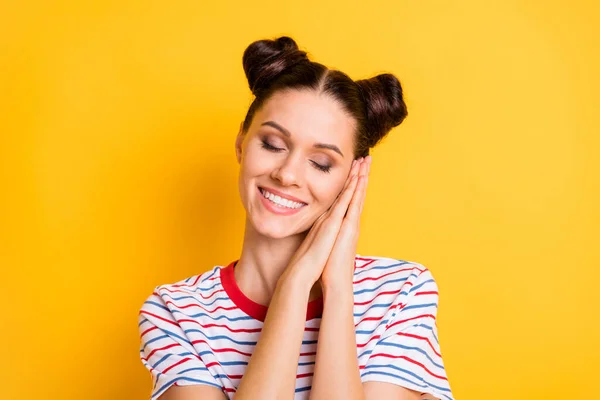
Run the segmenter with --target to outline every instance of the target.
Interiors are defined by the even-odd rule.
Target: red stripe
[[[209,310],[201,305],[199,304],[192,303],[184,305],[179,305],[171,301],[166,301],[165,304],[170,304],[177,308],[182,309],[184,309],[192,307],[198,307],[210,313],[214,312],[220,309],[226,310],[233,310],[237,308],[236,306],[228,307],[217,306],[214,310]]]
[[[176,326],[179,326],[176,322],[172,321],[157,315],[146,311],[141,310],[140,313],[142,314],[149,315],[164,321]]]
[[[393,358],[398,359],[398,358],[407,360],[408,361],[414,364],[419,366],[423,369],[430,375],[439,379],[446,380],[448,379],[444,376],[439,375],[435,374],[426,367],[421,363],[408,357],[403,355],[397,356],[392,355],[384,353],[378,353],[376,354],[372,354],[369,358],[378,357]]]
[[[166,373],[171,369],[192,359],[187,357],[173,364],[167,368],[165,368],[162,372],[162,373]]]
[[[360,320],[355,326],[356,327],[361,323],[365,321],[374,320],[372,321],[377,321],[382,319],[383,317],[383,315],[376,317],[367,317]]]
[[[435,320],[435,316],[431,314],[422,314],[424,315],[420,315],[406,319],[397,321],[388,326],[387,330],[394,326],[406,322],[417,319],[422,318],[431,318]]]
[[[190,294],[197,295],[204,299],[209,299],[219,292],[224,292],[224,289],[222,289],[216,290],[207,296],[206,297],[200,292],[172,289],[165,287],[160,287],[160,290],[164,290],[173,293],[177,292],[178,293],[184,293],[190,295]],[[176,285],[172,285],[170,286],[174,286]]]
[[[369,339],[366,343],[362,344],[357,344],[357,347],[360,348],[364,347],[369,344],[372,340],[377,339],[381,337],[381,335],[375,335],[370,338]]]
[[[198,274],[196,278],[194,282],[195,283],[189,284],[190,283],[173,284],[169,286],[173,287],[190,287],[195,286],[200,278],[203,274]]]
[[[188,322],[194,323],[198,325],[199,325],[204,328],[217,327],[224,328],[230,331],[230,332],[239,333],[256,333],[261,332],[262,328],[246,329],[233,329],[227,326],[228,325],[216,324],[203,324],[197,321],[198,320],[188,319],[181,319],[177,321],[181,322],[179,323]]]
[[[438,295],[438,291],[424,291],[422,292],[418,292],[414,295],[416,296],[423,295]]]
[[[376,281],[390,275],[405,271],[409,271],[415,269],[416,269],[420,271],[419,269],[415,267],[410,267],[412,268],[405,268],[387,273],[383,275],[376,277],[367,277],[353,283],[356,284],[369,280]]]
[[[421,336],[413,334],[400,332],[397,332],[396,335],[409,337],[417,339],[426,341],[429,345],[435,354],[441,358],[442,357],[440,353],[438,353],[428,338]]]
[[[302,353],[301,351],[300,356],[305,356],[316,355],[316,352],[308,352]]]
[[[153,351],[149,353],[147,357],[142,359],[146,360],[148,360],[158,351],[169,349],[178,346],[183,347],[179,344],[177,343],[173,343],[166,346],[159,348],[154,349]]]
[[[369,261],[364,264],[360,266],[356,265],[356,269],[364,268],[369,265],[376,261],[375,259],[361,258],[356,257],[358,258],[355,259],[360,259],[362,261]]]
[[[394,290],[395,291],[386,291],[376,294],[378,295],[370,300],[363,302],[354,302],[354,305],[365,305],[371,303],[375,300],[379,298],[380,298],[380,296],[388,294],[398,294],[398,291]]]
[[[143,338],[144,335],[149,332],[153,330],[158,329],[158,327],[156,326],[152,326],[152,327],[147,329],[140,334],[140,338]]]

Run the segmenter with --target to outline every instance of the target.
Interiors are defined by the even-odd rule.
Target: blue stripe
[[[184,332],[187,336],[188,333],[198,333],[205,337],[205,338],[209,340],[213,340],[222,339],[230,341],[236,344],[241,345],[255,346],[258,343],[255,341],[239,341],[235,340],[228,336],[223,335],[209,336],[204,332],[202,330],[196,329],[186,329],[188,330],[184,330]]]
[[[220,282],[216,282],[213,286],[207,288],[203,288],[197,287],[192,291],[196,292],[199,289],[204,292],[207,291],[211,291],[216,287],[221,285],[221,283]]]
[[[155,306],[168,312],[170,312],[170,310],[168,308],[163,305],[153,301],[148,300],[143,304],[150,304]]]
[[[410,277],[414,277],[418,276],[413,273],[407,277],[398,279],[390,280],[384,282],[378,286],[374,288],[370,289],[365,289],[354,292],[354,295],[356,295],[367,292],[372,292],[377,290],[383,286],[390,283],[399,282],[403,282],[410,278]]]
[[[383,308],[391,306],[393,303],[392,301],[391,303],[383,304],[378,304],[372,305],[362,313],[353,313],[354,317],[358,317],[362,316],[367,313],[373,308]]]
[[[162,386],[157,390],[156,390],[152,396],[154,398],[159,396],[160,394],[174,383],[181,380],[198,383],[207,384],[216,387],[221,390],[222,390],[221,386],[212,382],[207,381],[193,378],[186,377],[182,376],[183,377],[178,377],[169,381]],[[158,382],[158,378],[156,381]]]
[[[359,361],[362,357],[363,357],[374,352],[371,350],[366,350],[358,356]],[[430,325],[422,324],[417,324],[419,325],[413,325],[414,328],[421,327],[432,329]],[[380,338],[378,342],[374,344],[377,349],[377,345],[389,337],[383,337],[385,338]],[[380,326],[384,324],[383,320],[380,325],[377,326],[374,330],[369,333],[372,333],[376,331],[379,327]],[[436,337],[436,342],[439,344]],[[356,331],[357,333],[360,331]],[[366,332],[368,331],[363,331]]]
[[[439,368],[443,370],[444,366],[435,362],[431,357],[428,352],[427,352],[421,348],[417,347],[402,345],[404,344],[386,342],[389,338],[394,338],[394,336],[383,339],[383,340],[378,342],[375,348],[382,346],[394,347],[406,350],[413,350],[422,354],[434,365]],[[384,352],[388,354],[397,355],[391,353]],[[403,352],[400,354],[408,354]],[[437,359],[438,357],[436,354],[435,356]]]
[[[224,315],[217,317],[216,318],[206,313],[201,313],[190,315],[184,313],[184,312],[177,310],[173,310],[172,312],[173,314],[178,313],[190,318],[196,318],[200,317],[205,316],[213,320],[227,319],[227,320],[232,322],[242,320],[253,320],[253,318],[249,316],[245,316],[234,318],[230,318]]]
[[[148,322],[149,322],[148,320],[144,318],[145,319],[143,319],[138,323],[138,327],[140,327],[143,323]]]
[[[193,371],[205,371],[210,373],[208,369],[205,367],[192,367],[194,368],[189,368],[185,370],[179,372],[179,373],[177,374],[182,375],[188,372]]]
[[[219,364],[223,366],[227,366],[242,365],[247,365],[248,363],[249,362],[237,361],[219,361]]]
[[[202,283],[211,278],[216,274],[218,268],[216,267],[214,267],[207,276],[203,278],[200,282],[201,283]]]
[[[437,303],[428,303],[424,304],[417,304],[404,307],[400,312],[400,314],[404,311],[406,310],[420,308],[424,308],[433,306],[434,307],[437,309],[438,306]]]
[[[382,270],[389,269],[394,267],[401,266],[409,263],[405,262],[399,262],[401,263],[397,263],[389,265],[381,266],[367,267],[358,269],[358,272],[354,273],[355,277],[357,277],[363,273],[366,272],[374,270],[379,270],[384,269]]]
[[[156,363],[157,364],[152,365],[153,368],[156,369],[156,367],[171,356],[173,355],[172,352],[171,354],[167,354]]]
[[[366,330],[355,330],[356,334],[365,334],[370,335],[376,331],[374,330],[377,330],[381,324],[385,323],[383,322],[387,323],[387,320],[383,320],[385,321],[382,321],[380,325],[379,325],[374,329],[370,331]],[[431,326],[424,324],[418,324],[416,325],[415,325],[410,326],[414,328],[418,327],[422,327],[432,329]],[[437,342],[437,339],[434,335],[434,337],[436,340]]]
[[[202,305],[207,306],[209,306],[215,303],[216,301],[221,300],[229,300],[229,298],[227,297],[219,297],[215,298],[212,302],[208,303],[203,302],[197,297],[199,296],[188,296],[174,297],[169,293],[161,293],[161,297],[162,296],[170,297],[168,298],[173,301],[178,301],[186,299],[191,299],[195,300]]]
[[[376,328],[370,331],[366,330],[355,330],[356,334],[370,334],[374,332],[376,330],[382,325],[387,324],[388,320],[389,319],[382,319],[379,323]]]
[[[365,376],[371,374],[379,374],[389,376],[403,380],[409,382],[418,386],[425,389],[431,387],[443,392],[451,393],[450,389],[446,387],[435,385],[427,381],[420,376],[411,371],[401,368],[391,364],[377,364],[373,365],[367,366],[366,365],[365,370],[373,368],[391,368],[409,375],[419,380],[421,383],[414,382],[404,377],[390,372],[376,371],[367,371],[361,376]]]
[[[414,286],[410,289],[409,293],[413,292],[413,291],[418,289],[425,285],[425,284],[433,282],[435,283],[434,279],[429,279],[423,282],[418,285]]]
[[[147,344],[151,343],[157,340],[170,337],[175,337],[181,341],[190,345],[191,347],[191,344],[188,339],[182,337],[168,330],[163,328],[159,328],[163,333],[167,333],[165,335],[157,337],[146,342],[142,345],[142,347],[145,351]]]

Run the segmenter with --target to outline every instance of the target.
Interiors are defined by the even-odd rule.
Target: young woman
[[[332,399],[453,399],[440,352],[436,324],[438,289],[430,271],[421,264],[384,257],[362,257],[356,254],[360,215],[363,207],[371,158],[368,151],[392,129],[408,115],[399,81],[390,73],[355,82],[345,74],[309,60],[290,37],[252,42],[243,55],[243,65],[254,99],[236,137],[235,150],[240,167],[239,192],[247,215],[241,258],[174,284],[158,286],[143,305],[139,315],[142,363],[150,370],[153,381],[151,398],[167,400]]]

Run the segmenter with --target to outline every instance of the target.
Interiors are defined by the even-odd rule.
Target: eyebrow
[[[286,136],[289,137],[291,136],[291,133],[286,129],[277,123],[273,121],[267,121],[263,123],[262,122],[261,126],[267,125],[272,127],[278,130]],[[323,143],[316,143],[312,146],[315,148],[323,148],[332,150],[344,157],[343,153],[341,151],[336,145]]]

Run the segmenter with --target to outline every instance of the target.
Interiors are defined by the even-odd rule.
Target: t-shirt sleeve
[[[144,302],[139,313],[138,322],[140,337],[140,357],[143,364],[151,373],[152,381],[151,399],[155,400],[167,390],[171,385],[193,385],[198,384],[211,385],[223,389],[207,368],[202,359],[188,339],[184,331],[178,323],[169,309],[160,296],[156,292]]]
[[[438,287],[430,271],[425,268],[417,277],[412,285],[405,284],[394,301],[395,312],[389,320],[385,329],[378,340],[366,364],[362,377],[362,381],[377,381],[391,383],[420,392],[423,399],[430,399],[453,400],[439,345],[436,321],[438,304]]]

